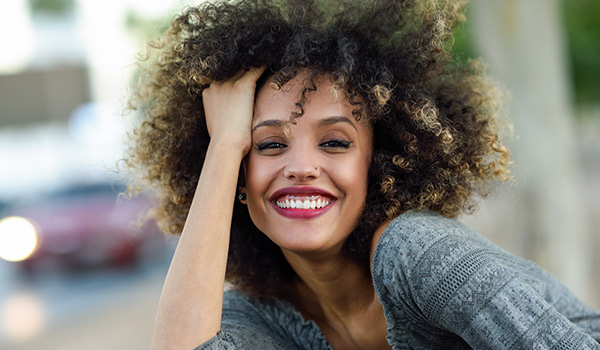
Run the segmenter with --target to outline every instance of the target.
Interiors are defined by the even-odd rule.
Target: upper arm
[[[540,345],[582,343],[597,344],[577,326],[555,307],[555,301],[567,302],[567,307],[590,313],[564,286],[533,264],[510,255],[456,221],[430,213],[417,215],[411,214],[397,223],[393,222],[380,240],[376,260],[388,260],[380,264],[379,273],[388,302],[402,305],[409,319],[458,335],[474,348],[508,348],[514,346],[522,348]],[[595,312],[595,324],[600,328],[600,316]]]

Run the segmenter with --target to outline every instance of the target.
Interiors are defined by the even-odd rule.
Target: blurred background
[[[146,41],[163,32],[172,16],[196,0],[9,0],[0,2],[0,252],[0,349],[130,349],[147,348],[162,283],[175,242],[164,237],[152,222],[141,225],[137,215],[149,206],[149,199],[143,197],[132,200],[117,197],[126,180],[117,171],[128,123],[122,112],[126,104],[128,88],[136,73],[135,54],[143,50]],[[536,261],[559,278],[589,305],[600,308],[600,197],[600,0],[471,0],[467,22],[457,28],[454,52],[458,61],[483,56],[493,77],[505,88],[507,103],[504,110],[515,130],[507,142],[515,157],[515,183],[500,187],[496,194],[482,202],[477,213],[460,219],[511,252]]]

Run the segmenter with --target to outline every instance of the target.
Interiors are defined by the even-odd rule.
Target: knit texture
[[[457,221],[432,212],[407,212],[392,221],[380,238],[373,257],[373,285],[383,307],[388,327],[388,343],[396,349],[600,349],[600,312],[588,308],[557,280],[533,263],[511,255]],[[315,323],[307,320],[289,303],[278,299],[265,305],[237,291],[225,292],[221,333],[196,349],[332,349]]]

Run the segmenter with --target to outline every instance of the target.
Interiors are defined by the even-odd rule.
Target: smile
[[[311,187],[288,187],[276,191],[271,197],[270,201],[276,211],[280,214],[285,217],[297,219],[310,219],[321,215],[328,211],[336,200],[333,195],[325,191]]]
[[[277,207],[284,209],[318,209],[323,208],[329,205],[332,201],[331,199],[321,198],[321,196],[313,195],[309,197],[301,196],[288,196],[290,195],[281,197],[275,202]]]

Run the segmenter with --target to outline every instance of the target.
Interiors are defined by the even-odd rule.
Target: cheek
[[[260,230],[264,211],[265,204],[264,197],[273,178],[273,167],[269,162],[250,154],[247,161],[246,174],[247,207],[251,218]]]
[[[362,166],[360,168],[356,173],[354,177],[354,186],[357,192],[361,197],[363,202],[365,201],[367,193],[368,181],[368,165],[370,164],[361,163]]]
[[[361,196],[361,202],[363,205],[366,200],[368,184],[368,177],[371,159],[370,155],[365,154],[358,160],[355,168],[353,173],[355,174],[353,178],[354,183],[353,186],[355,187],[357,195]]]
[[[329,169],[328,173],[333,175],[331,176],[337,184],[344,187],[347,195],[355,197],[361,196],[365,200],[368,181],[368,172],[370,161],[366,158],[360,158],[349,162],[330,162],[328,169]]]
[[[249,196],[255,195],[257,192],[261,190],[267,177],[268,170],[266,166],[260,164],[257,158],[251,154],[248,157],[246,165],[246,183],[247,191]]]

